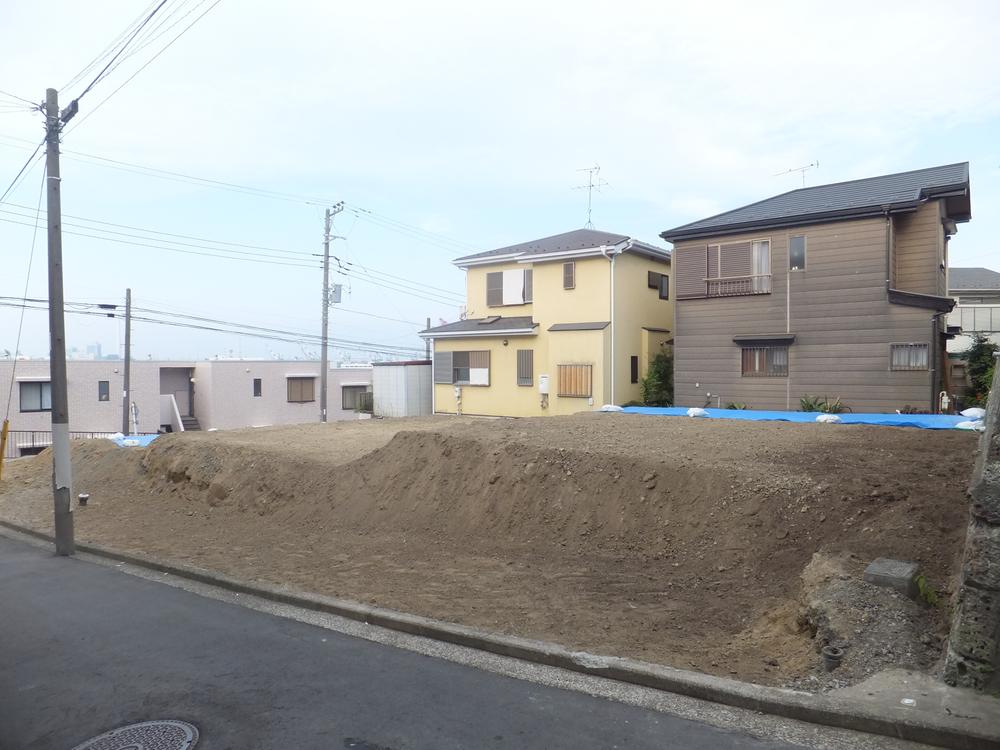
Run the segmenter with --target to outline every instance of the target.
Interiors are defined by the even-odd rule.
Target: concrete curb
[[[250,584],[214,572],[182,564],[161,562],[122,553],[95,544],[77,543],[78,551],[215,586],[232,592],[252,595],[263,599],[338,616],[396,631],[593,676],[602,677],[753,711],[819,724],[960,750],[983,750],[1000,748],[1000,727],[975,726],[966,718],[947,716],[922,716],[906,706],[890,709],[862,701],[766,686],[617,657],[610,657],[572,651],[553,643],[491,633],[469,627],[358,603],[350,600],[314,595],[264,584]],[[0,519],[2,527],[52,543],[52,536]]]

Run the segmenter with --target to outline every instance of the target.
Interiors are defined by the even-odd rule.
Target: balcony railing
[[[709,278],[704,279],[707,285],[707,297],[741,296],[761,294],[767,294],[771,292],[771,274],[756,274],[755,275]]]

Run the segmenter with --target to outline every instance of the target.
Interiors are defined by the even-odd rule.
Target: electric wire
[[[10,379],[10,383],[5,410],[5,422],[9,419],[13,391],[16,375],[17,363],[23,329],[24,315],[25,310],[22,308],[20,312],[14,350],[14,357]],[[24,290],[25,298],[27,295],[30,281],[38,227],[37,217],[40,213],[47,169],[43,169],[41,183],[40,181],[37,203],[35,229],[33,230],[27,267]]]
[[[3,203],[8,194],[12,191],[20,178],[32,164],[34,160],[46,142],[44,138],[37,146],[34,151],[5,190],[1,196],[0,194],[0,203]]]

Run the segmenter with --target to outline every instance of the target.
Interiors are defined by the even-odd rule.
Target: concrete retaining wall
[[[985,690],[1000,688],[1000,366],[995,373],[985,417],[985,432],[981,435],[977,458],[970,487],[971,500],[970,519],[964,556],[961,580],[945,663],[944,678],[948,684]]]

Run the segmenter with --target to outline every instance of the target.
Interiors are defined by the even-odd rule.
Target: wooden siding
[[[802,394],[839,397],[855,411],[892,411],[908,404],[927,409],[930,403],[930,371],[889,371],[890,342],[929,342],[932,311],[889,304],[885,287],[886,222],[881,218],[792,228],[771,233],[772,294],[704,299],[679,299],[676,304],[675,367],[675,393],[678,406],[703,406],[711,395],[711,403],[745,402],[754,409],[797,409]],[[776,334],[788,331],[796,335],[796,342],[789,347],[788,377],[741,377],[741,347],[733,342],[734,335]],[[807,236],[808,257],[806,270],[788,271],[788,240],[791,235]],[[686,258],[685,248],[715,244],[704,241],[678,244],[676,258]],[[753,240],[760,235],[726,238],[727,242]],[[682,275],[679,262],[675,274]]]
[[[899,290],[938,295],[947,295],[945,273],[942,267],[944,260],[944,236],[940,201],[934,201],[923,205],[915,212],[894,217],[894,273],[893,286]]]

